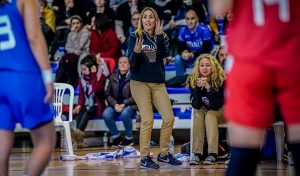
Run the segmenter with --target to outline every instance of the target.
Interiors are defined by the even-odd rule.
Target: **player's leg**
[[[229,166],[226,174],[232,176],[239,175],[254,175],[260,158],[260,148],[263,142],[264,130],[272,121],[274,111],[275,97],[272,91],[273,83],[272,74],[270,70],[257,64],[235,62],[228,77],[227,84],[227,93],[225,111],[229,124],[228,128],[229,132],[231,149],[231,156]]]
[[[48,163],[55,146],[56,138],[55,128],[53,120],[49,122],[47,122],[41,126],[38,126],[38,127],[31,130],[31,136],[34,147],[30,158],[26,165],[26,167],[24,173],[26,175],[30,175],[34,176],[37,175],[41,175]]]
[[[296,171],[296,175],[299,176],[300,174],[300,134],[300,123],[297,124],[288,126],[288,138],[290,149],[292,152],[292,153],[294,164]]]
[[[11,151],[12,145],[13,147],[14,137],[14,133],[13,131],[1,130],[0,131],[1,140],[0,145],[0,175],[3,176],[7,176],[8,174],[8,168],[9,158]]]
[[[287,127],[288,141],[290,145],[289,147],[292,152],[296,174],[300,176],[300,117],[299,119],[300,112],[300,108],[299,110],[300,104],[300,76],[299,78],[300,71],[297,67],[297,64],[291,64],[277,70],[277,80],[276,80],[278,92],[278,99],[280,107],[281,112]],[[285,79],[288,77],[290,79]]]
[[[231,138],[230,145],[231,145],[230,152],[230,159],[229,166],[227,172],[227,176],[247,175],[251,176],[255,175],[256,168],[258,163],[260,159],[260,146],[262,145],[263,137],[264,130],[262,129],[249,128],[238,124],[230,123],[228,129],[229,134]],[[241,140],[243,139],[249,139],[247,140]]]
[[[14,102],[14,98],[15,94],[11,92],[13,87],[14,89],[15,85],[15,79],[11,73],[12,72],[6,71],[0,71],[0,75],[1,81],[6,84],[1,84],[0,95],[0,139],[0,176],[4,176],[8,175],[8,171],[9,155],[10,155],[14,140],[14,133],[13,131],[15,127],[16,122],[14,117],[12,113],[14,112],[18,112],[19,109],[14,106],[16,104],[11,104],[11,102]]]

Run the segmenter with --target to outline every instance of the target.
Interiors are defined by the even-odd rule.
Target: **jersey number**
[[[290,19],[289,4],[289,0],[253,0],[252,3],[253,3],[253,7],[254,23],[258,26],[263,26],[265,23],[264,9],[264,5],[273,5],[278,4],[278,8],[279,16],[280,21],[284,22],[288,22]]]
[[[15,37],[11,28],[11,23],[9,17],[10,16],[4,15],[2,16],[0,16],[0,51],[9,50],[7,49],[12,49],[16,46],[16,42]],[[4,35],[4,40],[1,39],[1,35],[3,37]]]

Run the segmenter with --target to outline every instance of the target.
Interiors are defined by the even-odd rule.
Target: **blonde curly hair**
[[[199,78],[202,76],[200,72],[199,66],[202,59],[209,59],[211,64],[212,72],[210,76],[210,84],[212,89],[216,91],[220,88],[223,83],[225,78],[224,77],[224,71],[223,69],[215,57],[210,54],[202,54],[197,58],[191,75],[189,76],[188,77],[186,83],[185,81],[185,86],[187,87],[192,86],[190,87],[195,88],[197,84],[197,78]]]

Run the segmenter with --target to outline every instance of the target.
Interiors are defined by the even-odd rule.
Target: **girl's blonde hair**
[[[211,64],[212,72],[210,76],[210,84],[212,89],[216,91],[220,88],[224,81],[224,71],[223,69],[215,57],[210,54],[202,54],[197,58],[191,75],[189,76],[188,77],[186,82],[185,85],[187,87],[192,86],[190,87],[195,88],[197,84],[197,78],[199,78],[203,75],[200,74],[199,64],[200,66],[200,61],[203,59],[209,59]]]
[[[158,15],[155,9],[154,9],[150,7],[146,7],[142,10],[140,18],[138,22],[138,27],[136,31],[135,32],[136,35],[138,36],[142,36],[143,30],[142,20],[144,15],[145,11],[149,10],[150,11],[154,14],[155,20],[158,21],[160,20]]]

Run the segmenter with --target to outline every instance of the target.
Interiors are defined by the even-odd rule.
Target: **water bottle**
[[[294,163],[292,155],[292,153],[290,150],[288,153],[287,160],[288,158],[288,163],[289,165],[293,165]]]
[[[171,135],[170,139],[169,148],[169,152],[174,158],[174,139],[172,135]]]
[[[104,147],[107,147],[108,145],[108,136],[107,132],[105,132],[103,137],[103,141]]]
[[[64,149],[65,147],[65,139],[66,141],[65,136],[64,130],[60,130],[60,148]]]

